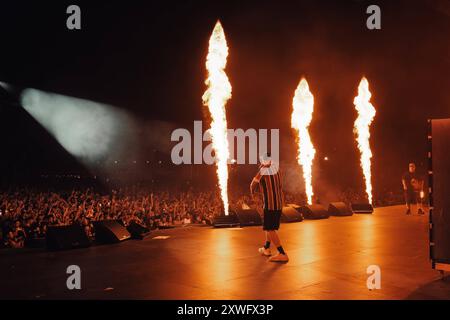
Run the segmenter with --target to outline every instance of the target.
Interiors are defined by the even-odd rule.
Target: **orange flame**
[[[372,154],[369,141],[370,135],[369,129],[376,113],[374,106],[370,102],[371,94],[369,90],[369,84],[367,79],[363,77],[358,88],[358,96],[355,97],[354,102],[355,108],[358,112],[358,116],[354,123],[354,127],[359,150],[361,154],[360,161],[363,172],[367,197],[370,203],[372,203],[371,164]]]
[[[210,131],[213,149],[215,153],[218,178],[222,201],[223,201],[225,215],[228,215],[228,196],[227,192],[228,172],[227,164],[229,156],[229,148],[227,136],[227,130],[226,111],[225,107],[227,102],[231,97],[232,88],[224,69],[227,63],[228,49],[224,31],[219,20],[215,26],[209,41],[209,47],[206,64],[206,68],[208,72],[208,76],[205,83],[208,87],[203,96],[203,104],[208,107],[212,119]]]
[[[315,154],[315,150],[310,137],[308,129],[311,122],[314,109],[314,98],[309,89],[307,81],[303,78],[302,78],[295,92],[293,100],[293,110],[291,118],[291,127],[297,131],[298,145],[298,154],[297,158],[298,162],[302,167],[305,184],[305,188],[308,204],[312,204],[313,189],[312,186],[312,164]]]

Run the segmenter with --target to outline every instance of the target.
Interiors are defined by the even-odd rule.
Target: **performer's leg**
[[[271,240],[270,242],[270,237],[267,230],[270,228],[270,216],[267,215],[267,211],[265,210],[264,209],[263,229],[265,237],[265,244],[261,247],[258,249],[259,253],[263,255],[264,256],[270,256],[271,254],[270,248]]]
[[[263,226],[263,230],[265,235],[265,242],[264,246],[258,249],[260,253],[264,255],[269,256],[271,255],[270,251],[270,247],[271,241],[268,231],[271,227],[271,217],[267,210],[264,210]]]
[[[265,231],[265,243],[264,247],[265,249],[269,249],[270,247],[271,242],[268,231]]]
[[[420,215],[424,214],[421,193],[422,192],[418,191],[416,193],[415,191],[416,201],[417,209],[417,213]]]
[[[268,232],[271,239],[277,249],[278,250],[280,254],[286,255],[286,254],[282,246],[281,247],[281,243],[277,233],[275,230],[272,230]]]
[[[263,255],[264,256],[269,256],[271,255],[270,246],[271,243],[269,233],[268,235],[268,231],[264,230],[265,236],[265,243],[263,247],[261,247],[258,249],[259,253]]]
[[[267,233],[270,239],[276,247],[280,246],[280,240],[275,230],[269,230],[271,231],[267,231]]]
[[[404,192],[405,201],[407,209],[406,214],[411,214],[411,202],[410,191],[409,193],[406,189]]]
[[[275,262],[287,262],[289,259],[282,247],[278,236],[276,231],[279,227],[281,215],[281,210],[277,211],[265,211],[264,222],[264,230],[266,230],[268,239],[274,244],[279,252],[279,254],[271,257],[268,261]]]

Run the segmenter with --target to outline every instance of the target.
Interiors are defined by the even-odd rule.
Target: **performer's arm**
[[[250,192],[253,197],[253,193],[254,194],[256,188],[259,183],[260,182],[254,179],[256,178],[254,178],[251,183],[250,186]]]
[[[253,195],[257,186],[258,185],[261,178],[261,175],[259,171],[258,173],[253,179],[250,185],[250,192],[253,197]]]
[[[403,189],[406,191],[407,190],[407,186],[406,182],[404,178],[402,178]]]

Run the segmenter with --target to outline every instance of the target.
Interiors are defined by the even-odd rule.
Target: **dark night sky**
[[[292,96],[301,76],[305,76],[315,97],[315,112],[311,130],[312,138],[318,152],[315,166],[330,183],[337,185],[361,185],[361,176],[352,129],[355,116],[353,101],[359,81],[364,74],[369,80],[377,113],[372,130],[374,184],[380,188],[396,188],[402,170],[410,160],[426,164],[426,144],[427,118],[450,118],[449,90],[450,52],[450,6],[448,1],[183,1],[172,3],[168,1],[110,1],[70,2],[60,1],[52,3],[22,0],[0,4],[0,80],[21,87],[31,87],[115,105],[143,118],[165,121],[177,126],[192,127],[192,121],[203,118],[201,99],[204,88],[204,63],[208,38],[217,19],[222,21],[230,50],[227,72],[233,87],[233,96],[227,107],[229,128],[280,128],[284,160],[291,161],[295,156],[295,147],[290,125],[290,117]],[[82,11],[82,31],[68,31],[65,26],[67,4],[80,4]],[[382,30],[370,31],[365,27],[366,9],[369,4],[379,4],[382,11]],[[9,145],[22,142],[31,129],[25,127],[7,138]],[[9,113],[3,113],[2,124],[14,125]],[[331,157],[328,163],[321,161],[324,155]],[[16,157],[15,152],[1,157]]]

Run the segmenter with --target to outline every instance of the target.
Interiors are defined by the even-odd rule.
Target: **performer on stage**
[[[258,184],[260,192],[263,196],[264,202],[264,216],[263,229],[265,232],[265,245],[258,250],[263,256],[270,256],[269,261],[274,262],[288,262],[289,259],[281,244],[276,230],[279,229],[282,207],[283,207],[283,197],[281,177],[277,164],[273,163],[270,159],[270,154],[261,159],[261,164],[258,172],[251,182],[250,189],[252,197],[253,197]],[[270,246],[272,242],[278,250],[278,254],[271,256],[271,253]]]
[[[416,167],[414,163],[409,163],[409,171],[405,173],[402,177],[402,181],[404,192],[405,199],[407,210],[406,214],[408,215],[411,214],[411,204],[418,204],[418,214],[423,214],[422,203],[423,186],[424,182],[416,172]]]

